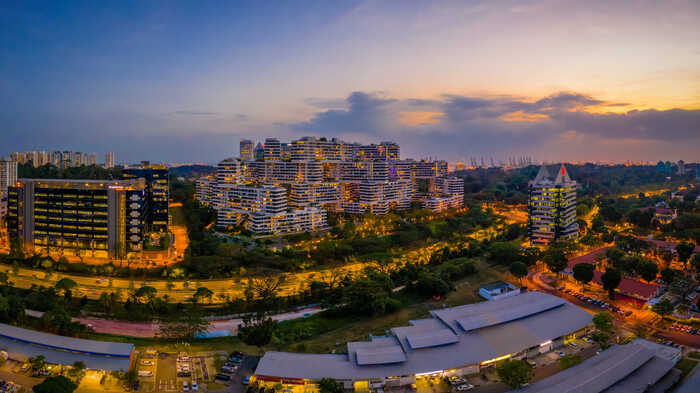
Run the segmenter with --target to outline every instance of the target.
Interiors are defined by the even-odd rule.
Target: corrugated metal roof
[[[399,363],[406,361],[406,356],[400,346],[396,345],[397,346],[373,348],[361,348],[356,351],[356,363],[361,366],[366,365],[373,365]]]
[[[534,383],[527,387],[517,391],[521,393],[641,393],[667,373],[673,366],[675,362],[669,358],[669,354],[661,345],[642,339],[638,339],[626,345],[616,345],[587,360],[580,364]]]
[[[507,354],[512,354],[571,333],[590,324],[593,316],[583,310],[565,301],[563,306],[513,321],[467,333],[457,332],[458,342],[448,345],[405,351],[406,361],[392,364],[358,366],[353,356],[359,348],[371,345],[377,338],[373,338],[371,342],[359,342],[348,343],[348,355],[305,354],[276,352],[267,352],[260,361],[255,375],[294,378],[319,379],[326,377],[341,379],[366,379],[409,375],[456,368],[475,364]],[[447,327],[443,320],[435,319],[423,319],[411,322],[412,326],[395,328],[391,330],[397,337],[381,337],[382,344],[389,344],[392,339],[399,340],[404,347],[406,335],[417,332],[443,329]],[[458,307],[462,309],[474,309],[482,311],[491,307],[499,307],[504,304],[510,307],[518,307],[534,299],[554,296],[536,292],[530,292],[501,300],[485,302]]]
[[[42,346],[48,348],[76,352],[80,352],[85,354],[102,356],[123,357],[129,358],[134,348],[134,344],[90,340],[68,337],[45,333],[21,328],[5,324],[0,324],[0,337],[6,338],[24,343]]]
[[[458,337],[450,330],[446,328],[435,331],[428,331],[409,334],[405,337],[412,349],[426,348],[456,343],[459,341]]]

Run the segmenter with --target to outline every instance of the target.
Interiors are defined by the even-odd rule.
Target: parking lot
[[[628,317],[632,315],[632,311],[622,309],[616,306],[598,298],[593,296],[588,296],[570,289],[562,287],[556,289],[564,293],[568,294],[578,299],[579,301],[587,303],[592,306],[595,306],[624,318]]]

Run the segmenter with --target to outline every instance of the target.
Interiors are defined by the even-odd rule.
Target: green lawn
[[[696,359],[700,360],[700,352],[691,352],[687,355],[689,358]]]
[[[682,358],[674,367],[682,371],[682,377],[684,377],[697,365],[698,361],[687,358]]]

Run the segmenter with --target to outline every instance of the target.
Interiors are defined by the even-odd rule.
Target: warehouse
[[[134,351],[134,344],[98,341],[74,338],[45,333],[4,324],[0,324],[0,349],[6,350],[12,360],[24,361],[31,357],[43,355],[47,363],[66,365],[71,365],[77,361],[82,361],[88,369],[111,371],[129,371]]]
[[[504,299],[430,311],[431,317],[410,322],[409,326],[393,328],[386,336],[375,336],[364,342],[348,342],[346,354],[303,354],[268,351],[261,360],[255,373],[257,380],[302,385],[310,385],[327,376],[342,381],[346,388],[359,391],[386,386],[400,386],[417,382],[415,378],[471,374],[509,358],[518,359],[537,356],[564,345],[566,340],[583,335],[592,320],[592,316],[563,299],[539,292],[528,292]]]
[[[604,392],[611,393],[664,392],[678,381],[681,372],[672,368],[681,359],[681,350],[673,347],[667,346],[642,339],[637,339],[626,345],[615,345],[595,356],[577,365],[544,379],[534,383],[523,389],[518,390],[519,393],[596,393]]]

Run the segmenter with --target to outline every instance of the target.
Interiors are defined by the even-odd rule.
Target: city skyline
[[[378,2],[194,5],[167,3],[96,5],[23,4],[3,6],[0,44],[2,81],[0,114],[4,139],[1,157],[14,151],[43,150],[115,151],[120,161],[213,162],[237,154],[239,139],[264,140],[268,135],[287,140],[309,135],[333,136],[352,141],[390,140],[403,145],[406,158],[442,157],[452,162],[473,157],[533,156],[537,161],[699,160],[700,142],[700,45],[697,41],[700,5],[693,2],[610,4],[603,2],[536,1],[524,2],[458,2],[454,3]]]

